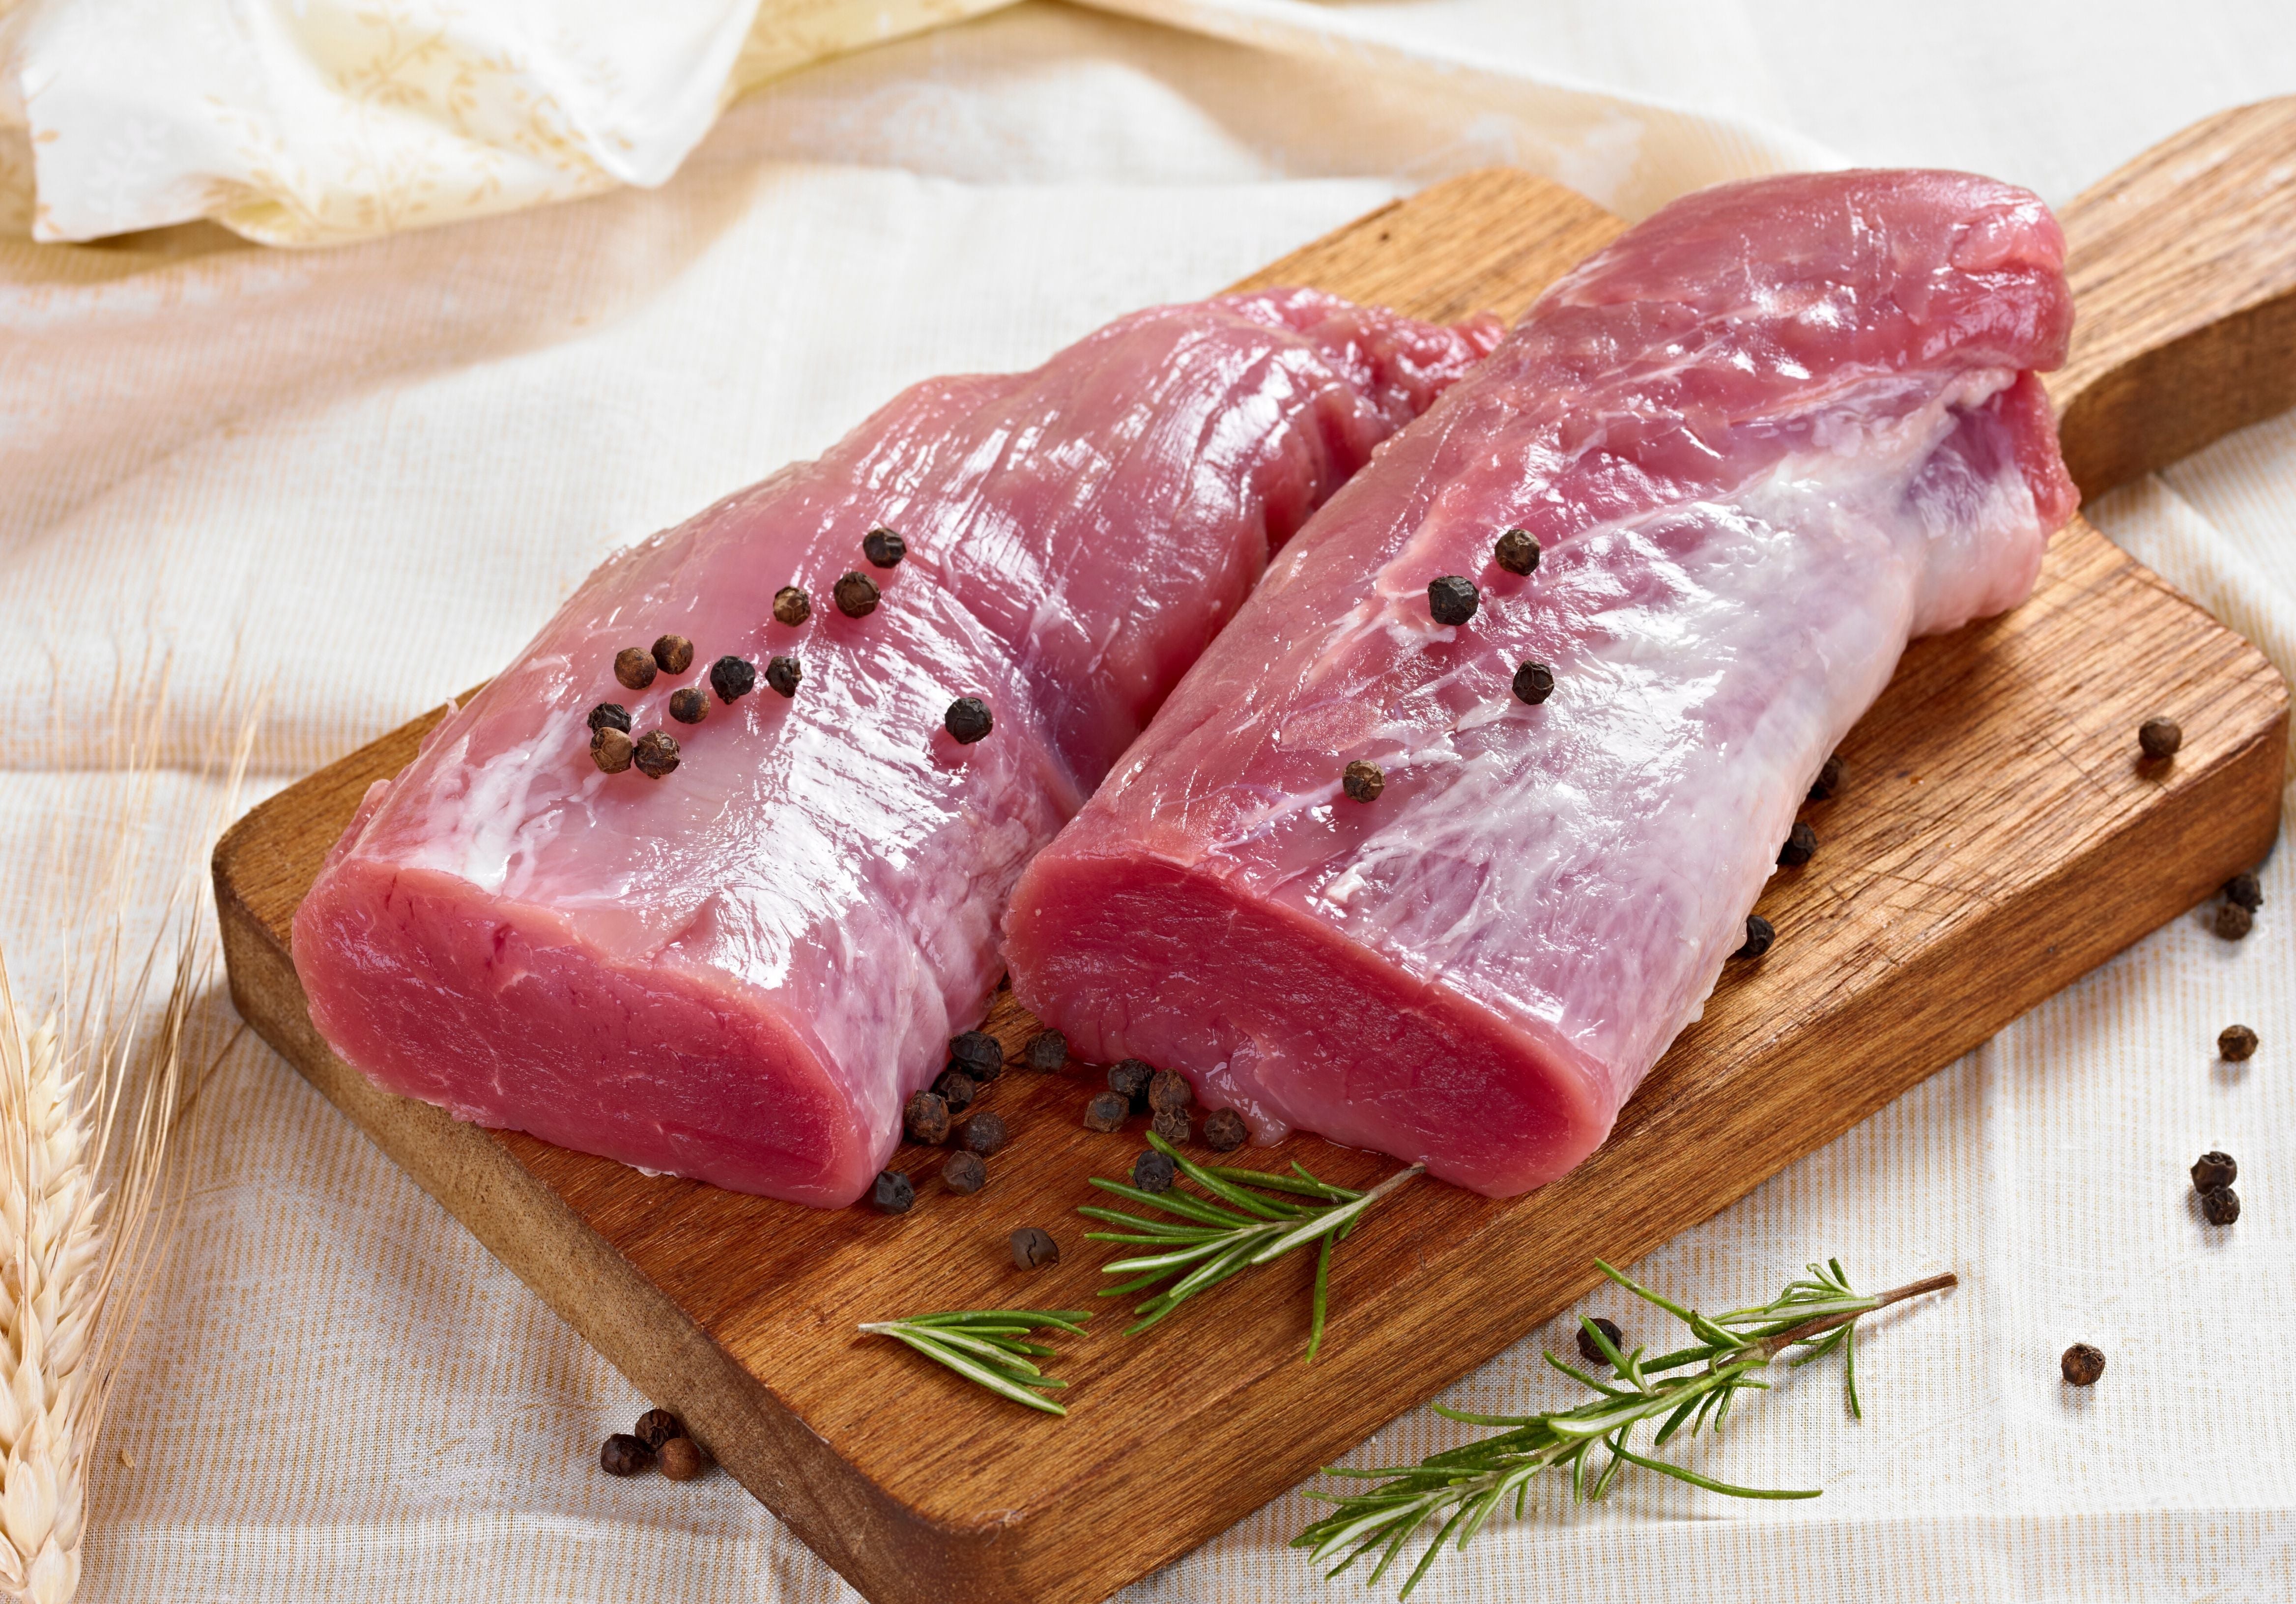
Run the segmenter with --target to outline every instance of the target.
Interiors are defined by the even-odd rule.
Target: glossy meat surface
[[[1428,1164],[1434,1174],[1501,1197],[1561,1175],[1601,1142],[1628,1097],[1713,987],[1820,764],[1884,686],[1907,640],[2012,607],[2031,590],[2047,538],[2076,505],[2036,371],[2062,362],[2071,321],[2060,231],[2033,195],[1965,174],[1869,172],[1792,176],[1704,191],[1656,214],[1551,290],[1487,364],[1397,439],[1311,521],[1096,796],[1025,874],[1005,922],[1016,993],[1090,1057],[1135,1056],[1190,1074],[1206,1102],[1236,1107],[1267,1136],[1292,1125]],[[1435,621],[1426,587],[1447,574],[1472,580],[1480,608],[1464,626]],[[1494,538],[1513,526],[1536,535],[1545,557],[1526,577],[1494,562]],[[1342,770],[1359,759],[1383,770],[1384,791],[1366,804],[1342,794]],[[1553,695],[1529,706],[1510,692],[1521,663],[1552,666]]]
[[[906,392],[819,459],[793,466],[606,561],[503,675],[435,730],[406,773],[374,788],[295,918],[294,956],[317,1027],[341,1055],[389,1089],[625,1162],[824,1206],[853,1201],[893,1151],[904,1100],[941,1071],[949,1036],[980,1020],[1000,971],[994,926],[1020,870],[1080,803],[1257,580],[1272,552],[1385,439],[1496,342],[1495,323],[1437,328],[1305,291],[1269,291],[1145,311],[1102,330],[1031,372],[935,380]],[[670,721],[668,699],[730,653],[764,670],[770,656],[796,656],[804,675],[793,699],[759,686],[692,727]],[[627,706],[636,732],[670,731],[683,758],[668,778],[600,772],[589,755],[588,710],[602,701]],[[615,653],[670,632],[694,642],[693,667],[634,692],[615,683]],[[966,747],[943,731],[943,713],[963,694],[990,704],[994,732]],[[831,594],[848,569],[873,577],[882,601],[864,618],[844,617]],[[882,524],[903,535],[908,556],[889,570],[864,560],[863,535]],[[775,592],[791,584],[811,593],[812,618],[796,627],[774,621]]]

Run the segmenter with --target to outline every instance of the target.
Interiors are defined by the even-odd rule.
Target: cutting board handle
[[[2048,382],[2058,408],[2066,463],[2087,499],[2165,465],[2243,426],[2296,405],[2296,96],[2244,106],[2210,117],[2151,149],[2080,194],[2059,213],[2069,241],[2068,269],[2079,308],[2070,360]]]

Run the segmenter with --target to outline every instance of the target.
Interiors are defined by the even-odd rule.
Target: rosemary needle
[[[1045,1374],[1033,1359],[1052,1357],[1054,1349],[1026,1339],[1031,1330],[1046,1327],[1079,1335],[1091,1313],[1078,1311],[987,1310],[947,1312],[900,1320],[860,1323],[863,1333],[891,1337],[939,1363],[1009,1399],[1056,1416],[1066,1416],[1066,1409],[1029,1389],[1064,1388],[1068,1383]]]
[[[1425,1170],[1416,1163],[1362,1192],[1321,1182],[1295,1161],[1292,1174],[1237,1167],[1199,1166],[1152,1131],[1148,1142],[1210,1196],[1201,1199],[1174,1188],[1159,1193],[1095,1176],[1092,1184],[1130,1202],[1177,1216],[1178,1222],[1153,1219],[1096,1206],[1079,1207],[1078,1213],[1127,1230],[1087,1232],[1087,1239],[1160,1249],[1103,1265],[1104,1273],[1136,1277],[1099,1295],[1108,1297],[1138,1292],[1176,1275],[1179,1278],[1136,1307],[1139,1318],[1126,1332],[1135,1335],[1162,1320],[1186,1300],[1248,1268],[1271,1262],[1312,1241],[1320,1242],[1306,1360],[1312,1362],[1320,1346],[1327,1313],[1330,1261],[1334,1243],[1346,1237],[1371,1207]]]
[[[1718,1494],[1760,1500],[1818,1497],[1818,1490],[1767,1490],[1732,1485],[1628,1448],[1628,1438],[1642,1422],[1661,1420],[1650,1450],[1711,1425],[1717,1431],[1739,1392],[1769,1387],[1758,1375],[1790,1347],[1808,1346],[1792,1366],[1841,1352],[1849,1407],[1860,1415],[1854,1371],[1855,1323],[1860,1316],[1890,1304],[1957,1284],[1949,1272],[1873,1297],[1851,1289],[1837,1259],[1813,1265],[1769,1304],[1709,1317],[1664,1297],[1597,1259],[1598,1269],[1617,1284],[1684,1322],[1695,1345],[1649,1360],[1640,1346],[1623,1354],[1594,1321],[1582,1317],[1580,1326],[1616,1372],[1607,1383],[1549,1353],[1546,1363],[1599,1395],[1574,1408],[1527,1416],[1475,1414],[1436,1405],[1437,1412],[1464,1423],[1503,1428],[1498,1435],[1431,1455],[1416,1465],[1361,1470],[1328,1466],[1326,1474],[1378,1483],[1365,1493],[1315,1495],[1336,1507],[1292,1540],[1320,1561],[1336,1559],[1331,1576],[1377,1552],[1368,1582],[1380,1582],[1424,1524],[1439,1520],[1436,1534],[1400,1587],[1406,1599],[1450,1540],[1462,1550],[1489,1517],[1509,1498],[1521,1518],[1532,1478],[1544,1469],[1568,1467],[1574,1499],[1601,1499],[1627,1464],[1644,1468]],[[1652,1373],[1702,1365],[1690,1374],[1653,1379]],[[1599,1444],[1609,1456],[1598,1468],[1590,1462]]]

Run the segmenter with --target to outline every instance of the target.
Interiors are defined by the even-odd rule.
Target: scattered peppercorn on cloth
[[[779,77],[712,121],[772,6],[654,4],[646,30],[578,6],[508,101],[456,51],[510,59],[495,6],[176,6],[20,4],[4,12],[8,100],[49,233],[220,218],[99,244],[0,247],[0,929],[21,994],[62,984],[52,832],[117,795],[100,732],[115,685],[168,685],[164,772],[133,919],[149,928],[168,862],[198,849],[217,789],[197,765],[267,684],[251,801],[490,673],[604,552],[829,442],[905,384],[936,372],[1025,365],[1124,309],[1201,292],[1392,195],[1475,164],[1520,161],[1636,214],[1713,179],[1827,160],[1964,165],[2065,196],[2207,111],[2296,86],[2296,37],[2261,0],[2154,6],[1933,0],[1913,29],[1887,10],[1781,1],[1105,0],[1095,10],[1030,3]],[[1848,1419],[1832,1363],[1793,1373],[1682,1461],[1731,1483],[1824,1489],[1809,1502],[1742,1504],[1633,1470],[1595,1507],[1548,1487],[1432,1569],[1416,1598],[1482,1602],[1550,1597],[2284,1600],[2296,1588],[2296,1016],[2285,853],[2266,865],[2256,931],[2236,945],[2181,918],[1726,1212],[1640,1263],[1643,1279],[1709,1310],[1762,1301],[1808,1260],[1836,1255],[1869,1288],[1956,1268],[1962,1289],[1877,1318],[1858,1346],[1865,1420]],[[226,1053],[191,1141],[184,1222],[111,1404],[94,1477],[83,1598],[94,1600],[823,1600],[853,1594],[728,1477],[606,1479],[596,1446],[647,1404],[264,1045],[247,1037]],[[2296,417],[2237,435],[2090,510],[2106,530],[2296,673]],[[1384,1598],[1352,1575],[1328,1584],[1287,1541],[1320,1510],[1302,1491],[1281,1498],[1124,1596],[1145,1601]],[[1538,1354],[1571,1341],[1559,1321],[1447,1391],[1453,1406],[1519,1413],[1573,1400]],[[232,79],[275,122],[264,162],[234,168],[231,119],[193,95],[193,62],[326,80]],[[1359,1466],[1409,1461],[1476,1433],[1419,1409],[1349,1456]],[[2239,1159],[2243,1218],[2212,1229],[2195,1213],[2185,1167],[2210,1148]],[[2057,1355],[2083,1339],[2107,1355],[2097,1387],[2065,1387]],[[1647,1343],[1670,1333],[1620,1294],[1586,1303]],[[437,160],[441,178],[391,190],[357,166]],[[2237,1020],[2263,1041],[2246,1063],[2218,1061],[2217,1033]],[[932,6],[842,7],[898,32]],[[296,252],[247,242],[372,233],[382,237]],[[546,94],[564,145],[516,131]],[[109,138],[100,160],[48,147]]]

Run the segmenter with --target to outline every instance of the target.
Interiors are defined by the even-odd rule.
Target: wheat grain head
[[[162,687],[131,709],[129,749],[115,771],[120,791],[97,816],[102,893],[67,930],[68,978],[30,1026],[0,952],[0,1596],[33,1604],[66,1604],[78,1585],[87,1471],[111,1386],[178,1215],[184,1188],[168,1161],[206,1073],[226,1049],[205,1054],[198,1014],[211,993],[217,955],[202,871],[209,843],[234,806],[258,714],[250,712],[221,764],[226,777],[211,814],[184,834],[158,934],[138,962],[126,959],[124,928],[152,808],[166,696]],[[153,992],[163,978],[168,986],[155,1021],[146,1021]],[[71,859],[62,827],[51,867]]]

